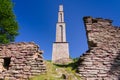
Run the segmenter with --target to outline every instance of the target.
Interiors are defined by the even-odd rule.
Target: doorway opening
[[[8,70],[9,70],[9,66],[11,61],[11,58],[10,57],[6,57],[2,59],[4,59],[3,67]]]

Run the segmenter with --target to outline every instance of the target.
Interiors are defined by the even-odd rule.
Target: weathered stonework
[[[112,21],[107,19],[97,18],[88,17],[84,17],[84,22],[86,29],[87,36],[88,40],[89,50],[80,57],[78,71],[80,75],[80,77],[84,80],[120,80],[120,28],[112,25]]]
[[[53,52],[52,61],[55,63],[59,64],[63,64],[71,62],[71,60],[69,58],[69,44],[64,42],[65,43],[57,43],[57,42],[53,44]]]
[[[31,42],[29,43],[20,42],[22,43],[13,43],[5,45],[0,45],[0,80],[2,79],[5,80],[29,80],[27,79],[33,76],[38,75],[42,73],[45,73],[46,69],[45,65],[44,64],[42,54],[43,52],[40,50],[39,49],[38,45],[37,45]]]

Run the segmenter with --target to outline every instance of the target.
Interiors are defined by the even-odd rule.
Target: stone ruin
[[[120,27],[113,26],[112,24],[112,20],[104,19],[100,18],[84,17],[84,22],[86,30],[86,34],[88,39],[89,50],[81,56],[80,57],[79,61],[78,72],[82,80],[120,80]]]
[[[43,51],[39,50],[39,49],[38,45],[37,45],[31,42],[29,43],[20,42],[22,43],[12,43],[5,45],[0,45],[0,80],[27,80],[31,77],[41,74],[46,72],[46,67],[45,67],[42,55]]]
[[[82,55],[80,57],[78,64],[78,73],[82,80],[120,80],[120,28],[112,25],[112,20],[104,19],[100,18],[84,17],[84,22],[86,30],[87,39],[88,39],[89,50],[87,51]],[[43,52],[40,50],[39,49],[38,45],[37,45],[31,42],[29,43],[20,42],[22,43],[12,43],[4,45],[0,45],[0,80],[27,80],[31,77],[41,74],[46,72],[46,68],[44,64],[44,61],[42,55]]]

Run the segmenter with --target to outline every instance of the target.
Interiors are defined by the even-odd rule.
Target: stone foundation
[[[69,44],[66,42],[56,42],[54,43],[53,44],[53,48],[52,57],[52,61],[53,63],[57,63],[61,64],[64,63],[68,63],[69,62],[68,58],[69,60]]]
[[[112,25],[112,20],[104,19],[100,18],[84,17],[84,21],[86,29],[86,32],[88,39],[89,50],[80,57],[79,63],[78,72],[80,76],[83,80],[120,80],[120,28]]]
[[[43,73],[45,73],[46,69],[45,64],[44,66],[44,61],[42,55],[43,52],[40,50],[39,49],[38,45],[37,45],[33,43],[26,43],[22,42],[20,43],[13,43],[5,45],[1,45],[0,48],[0,80],[2,79],[5,80],[3,79],[8,80],[26,80],[31,77],[42,74]]]

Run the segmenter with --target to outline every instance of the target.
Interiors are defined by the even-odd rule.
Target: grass
[[[47,68],[47,72],[44,74],[42,74],[38,76],[32,78],[29,80],[63,80],[66,76],[67,74],[67,80],[74,80],[74,77],[78,79],[76,80],[81,80],[79,76],[76,75],[76,69],[77,65],[76,64],[77,60],[74,60],[74,62],[66,65],[62,65],[54,64],[50,61],[45,61],[45,63]]]

